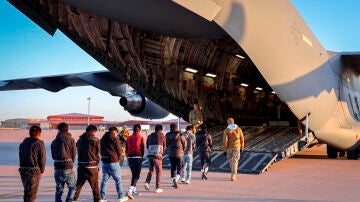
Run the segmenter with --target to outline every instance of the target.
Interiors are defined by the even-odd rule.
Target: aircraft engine
[[[120,105],[124,107],[124,109],[134,116],[149,119],[160,119],[165,117],[170,114],[164,109],[142,95],[137,93],[123,97],[121,97],[119,101]]]

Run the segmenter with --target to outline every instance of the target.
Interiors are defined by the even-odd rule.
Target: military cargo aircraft
[[[29,1],[15,0],[7,0],[52,36],[58,29],[108,69],[110,72],[101,72],[113,78],[100,77],[93,83],[87,79],[81,79],[86,83],[107,91],[115,95],[126,96],[114,93],[112,79],[130,85],[138,95],[134,102],[123,101],[122,105],[136,105],[144,101],[145,97],[170,112],[187,120],[192,103],[199,103],[203,108],[205,122],[212,126],[224,125],[227,117],[233,117],[242,125],[268,125],[273,120],[286,120],[288,126],[300,126],[305,128],[305,133],[311,132],[320,141],[328,144],[328,156],[334,158],[339,150],[346,150],[348,158],[357,160],[360,134],[359,80],[360,64],[360,52],[331,52],[324,49],[290,1],[266,0],[159,0],[155,1],[143,0],[108,1],[96,0],[33,0]],[[58,82],[42,78],[26,81],[54,92],[72,84],[65,79]],[[1,88],[5,90],[13,81],[9,80],[2,83]],[[97,72],[89,74],[94,76]]]

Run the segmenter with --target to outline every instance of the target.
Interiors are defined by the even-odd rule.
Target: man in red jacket
[[[134,199],[134,194],[136,194],[136,184],[138,180],[140,177],[141,170],[143,157],[144,156],[145,146],[144,138],[140,135],[141,130],[141,126],[139,124],[135,124],[133,128],[133,135],[129,136],[126,143],[126,152],[129,166],[131,170],[132,174],[131,185],[128,190],[127,195],[130,199]]]

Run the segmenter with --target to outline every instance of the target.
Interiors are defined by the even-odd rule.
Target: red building
[[[43,121],[32,121],[28,122],[28,126],[37,125],[45,129],[55,129],[59,123],[63,122],[67,123],[70,127],[71,130],[84,130],[88,125],[88,123],[99,127],[103,127],[107,128],[113,126],[120,126],[121,122],[115,122],[103,121],[104,117],[102,116],[91,115],[76,113],[68,113],[70,114],[51,115],[47,117],[47,120]]]

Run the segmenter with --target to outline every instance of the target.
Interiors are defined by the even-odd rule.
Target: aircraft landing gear
[[[333,159],[337,158],[338,156],[337,149],[332,147],[328,145],[327,146],[327,154],[328,158]]]
[[[354,150],[348,150],[347,153],[347,158],[350,160],[357,160],[358,158],[358,150],[356,149]]]

